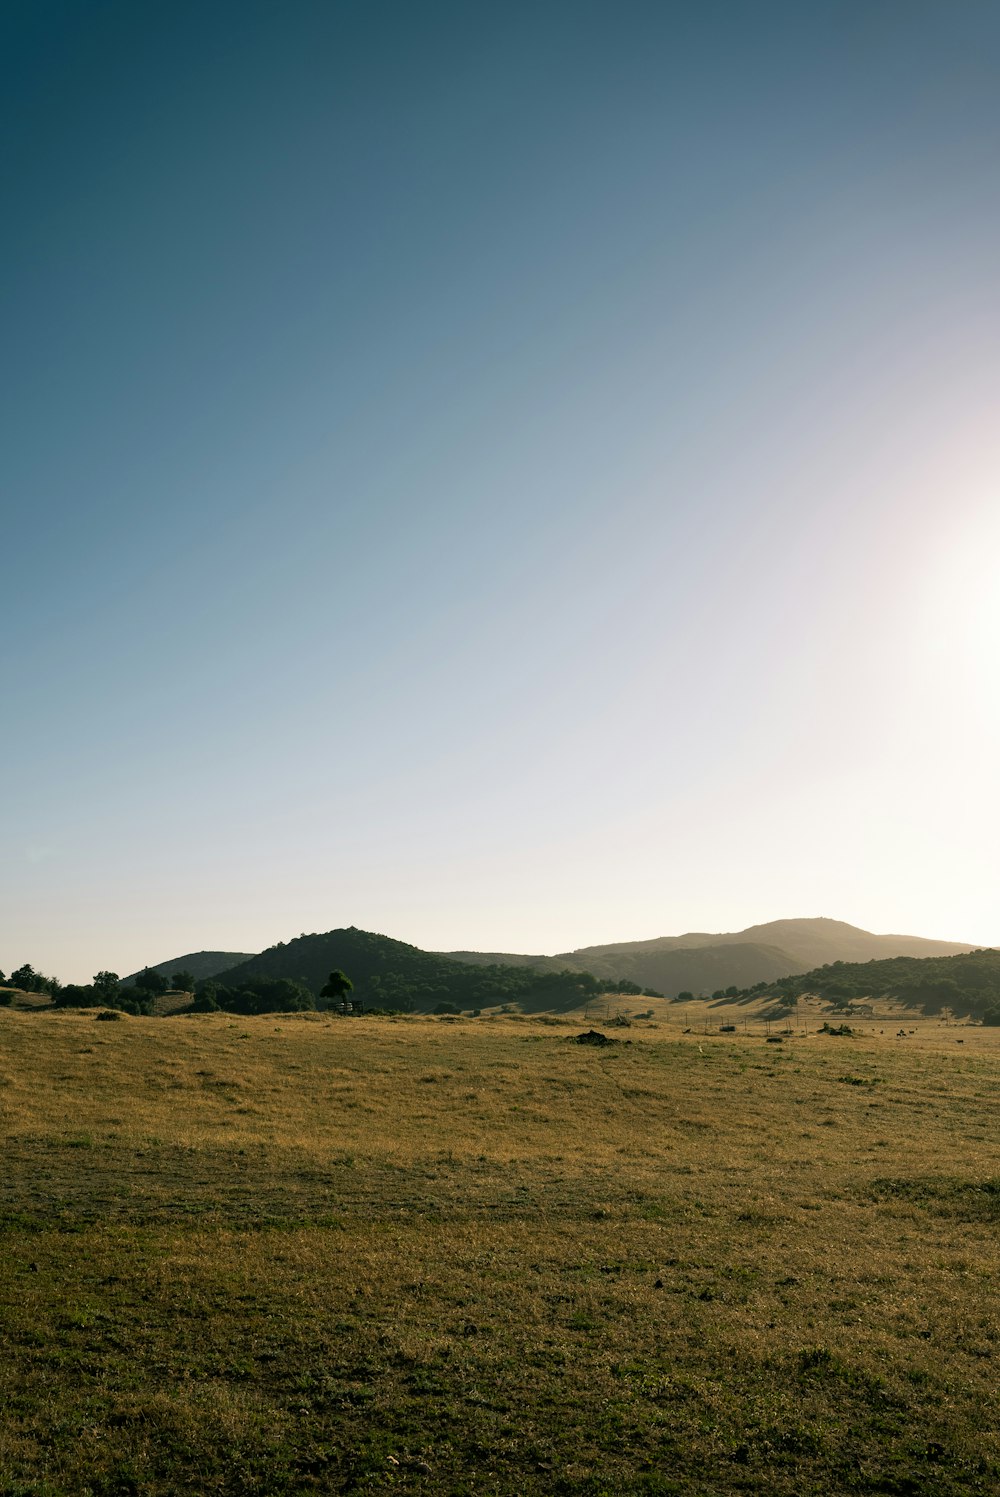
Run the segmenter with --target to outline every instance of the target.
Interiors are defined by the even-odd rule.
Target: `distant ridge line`
[[[742,931],[719,933],[698,932],[583,947],[541,958],[508,953],[449,952],[451,959],[476,963],[534,964],[543,970],[566,968],[590,971],[600,978],[621,977],[675,996],[679,992],[706,993],[730,986],[745,987],[755,983],[803,973],[836,961],[864,961],[896,956],[928,957],[964,954],[976,948],[970,943],[946,942],[923,937],[877,934],[829,917],[783,919],[752,926]]]
[[[441,962],[475,967],[532,968],[539,974],[588,972],[601,981],[620,979],[672,997],[685,992],[698,996],[803,974],[836,962],[863,962],[898,956],[925,957],[959,955],[978,949],[974,945],[913,936],[873,933],[829,917],[782,919],[727,933],[689,932],[681,935],[589,946],[553,955],[470,951],[431,952],[353,927],[279,943],[259,953],[197,952],[156,963],[152,968],[167,977],[186,969],[200,982],[215,977],[227,982],[258,974],[304,979],[317,991],[325,979],[328,954],[333,966],[355,963],[354,977],[374,975],[377,970],[391,973],[397,988],[413,980],[427,995],[446,978]]]

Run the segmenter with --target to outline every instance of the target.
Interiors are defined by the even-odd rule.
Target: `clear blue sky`
[[[352,923],[426,946],[542,951],[804,914],[983,943],[1000,941],[1000,696],[1000,7],[975,0],[800,3],[260,3],[255,0],[8,0],[0,10],[3,353],[0,968],[30,961],[71,981],[204,947],[255,950],[278,939]]]

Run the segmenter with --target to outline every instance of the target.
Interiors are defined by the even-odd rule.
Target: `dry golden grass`
[[[994,1356],[1000,1354],[995,1234],[1000,1216],[1000,1146],[994,1120],[1000,1033],[924,1024],[902,1040],[876,1022],[851,1038],[798,1033],[770,1045],[763,1034],[682,1033],[677,1019],[613,1032],[624,1042],[602,1050],[575,1045],[570,1023],[209,1016],[96,1022],[93,1014],[0,1012],[2,1323],[0,1493],[332,1492],[783,1493],[992,1493],[1000,1487],[1000,1448],[989,1419]]]

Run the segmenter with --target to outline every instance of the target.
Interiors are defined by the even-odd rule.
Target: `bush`
[[[207,989],[196,996],[188,1007],[187,1012],[197,1013],[220,1012],[220,1006],[216,998],[215,991]]]
[[[153,996],[151,992],[137,987],[127,987],[121,989],[113,1002],[105,998],[111,1009],[134,1015],[151,1015],[153,1011]]]
[[[101,1001],[96,997],[93,987],[87,985],[67,984],[58,991],[54,998],[54,1003],[59,1007],[90,1007]]]
[[[246,979],[238,989],[212,983],[201,984],[194,1004],[211,1003],[225,1011],[248,1015],[284,1012],[298,1012],[316,1009],[314,997],[303,984],[284,978],[264,978]],[[213,1011],[211,1007],[193,1009],[195,1011]]]

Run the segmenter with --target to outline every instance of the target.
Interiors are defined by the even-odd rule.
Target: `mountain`
[[[427,952],[384,935],[350,928],[299,937],[271,948],[213,976],[218,985],[235,991],[262,979],[289,979],[302,984],[318,997],[331,971],[341,969],[352,979],[355,994],[370,1006],[428,1011],[445,1002],[459,1009],[486,1008],[510,1002],[528,1012],[576,1008],[598,984],[580,971],[537,971],[525,964],[463,963],[440,953]]]
[[[857,963],[880,959],[946,957],[972,951],[972,946],[907,936],[878,935],[839,921],[824,918],[779,920],[732,933],[693,932],[647,940],[591,946],[552,956],[469,952],[429,952],[383,935],[350,928],[295,938],[257,953],[196,952],[156,965],[167,978],[183,968],[234,990],[260,979],[290,978],[318,995],[330,971],[340,967],[352,978],[358,996],[371,1005],[427,1011],[444,1002],[463,1009],[512,1004],[527,1012],[572,1010],[598,990],[622,979],[672,997],[683,991],[706,995],[727,987],[745,988],[803,974],[834,962]]]
[[[248,959],[252,954],[236,952],[202,951],[181,956],[153,965],[150,969],[169,979],[176,973],[184,971],[191,973],[197,982],[216,976],[216,974]],[[124,984],[131,985],[140,973],[136,972],[123,979]]]
[[[530,957],[507,954],[448,953],[453,959],[474,963],[486,961],[511,965],[529,963],[543,970],[566,969],[591,972],[600,979],[624,978],[674,997],[678,992],[709,993],[732,985],[743,988],[759,982],[802,973],[835,961],[861,962],[898,956],[923,957],[958,955],[974,949],[970,945],[896,935],[880,935],[828,918],[778,920],[733,933],[694,932],[639,941],[591,946],[549,957]]]
[[[768,940],[811,968],[835,961],[863,962],[898,956],[923,957],[961,955],[975,949],[971,944],[950,942],[896,934],[875,934],[843,922],[826,918],[781,920],[751,927],[735,936],[721,937],[725,941],[744,940],[748,938]]]

